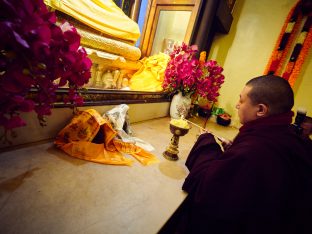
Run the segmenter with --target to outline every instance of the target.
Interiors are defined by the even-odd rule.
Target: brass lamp
[[[170,142],[169,146],[167,147],[166,151],[163,152],[163,156],[167,159],[173,161],[175,161],[179,159],[178,155],[179,151],[178,152],[179,137],[183,136],[187,134],[189,130],[189,128],[183,128],[170,124],[170,130],[173,135]]]

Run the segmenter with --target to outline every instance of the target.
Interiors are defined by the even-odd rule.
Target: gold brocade
[[[123,56],[126,59],[133,61],[139,60],[141,56],[141,52],[140,49],[134,46],[132,46],[123,42],[97,35],[91,32],[88,32],[84,30],[77,28],[78,33],[81,35],[81,44],[90,48],[92,48],[100,50],[117,55]]]
[[[92,28],[109,35],[115,38],[119,38],[123,40],[131,41],[134,45],[140,36],[140,32],[138,24],[132,20],[111,0],[44,0],[45,4],[53,8],[71,16]]]
[[[135,73],[133,75],[130,80],[130,86],[129,86],[131,90],[142,91],[151,91],[155,92],[163,90],[162,85],[164,78],[164,73],[168,62],[170,57],[164,53],[160,53],[143,59],[141,61],[143,64],[141,68]]]
[[[133,160],[124,157],[122,153],[130,154],[138,160],[141,164],[146,165],[157,162],[159,161],[154,155],[148,152],[132,143],[127,143],[120,140],[116,139],[117,133],[112,127],[108,120],[103,118],[95,109],[89,109],[78,113],[65,128],[60,131],[55,140],[55,145],[71,156],[85,160],[104,164],[125,165],[131,165]],[[100,133],[103,137],[103,143],[93,143],[92,140]]]

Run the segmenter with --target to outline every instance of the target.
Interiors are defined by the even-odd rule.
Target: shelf
[[[84,103],[83,106],[93,106],[112,105],[125,104],[148,103],[170,102],[171,99],[169,94],[165,92],[147,92],[137,91],[115,90],[108,90],[92,89],[89,89],[81,93],[84,99]],[[67,107],[71,107],[71,104],[64,104],[63,100],[67,95],[67,88],[59,88],[56,92],[57,100],[54,104],[54,108]],[[32,89],[30,92],[28,97],[31,99],[35,99],[37,94],[36,90]]]

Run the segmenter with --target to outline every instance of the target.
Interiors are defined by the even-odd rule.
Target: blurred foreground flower
[[[0,126],[4,127],[5,132],[12,129],[26,125],[25,121],[20,117],[20,112],[28,112],[34,110],[37,114],[41,124],[44,125],[44,116],[51,114],[52,105],[56,99],[56,89],[67,84],[69,88],[68,91],[68,98],[63,101],[75,104],[82,104],[82,99],[78,94],[77,90],[87,83],[91,75],[90,70],[92,64],[86,53],[85,49],[80,46],[80,35],[78,35],[76,29],[67,23],[60,26],[56,26],[56,17],[54,12],[49,12],[42,0],[0,0],[0,86],[1,90],[0,95]],[[35,99],[28,99],[28,94],[31,89],[37,90],[38,94]]]

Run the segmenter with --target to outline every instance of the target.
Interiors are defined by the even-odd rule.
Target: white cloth
[[[104,118],[106,116],[112,124],[113,128],[118,132],[118,135],[122,141],[127,142],[133,143],[138,146],[148,151],[152,151],[156,149],[149,143],[144,141],[143,140],[136,137],[130,136],[132,132],[130,128],[129,118],[127,113],[129,109],[129,106],[125,104],[121,104],[108,111],[104,114]]]

